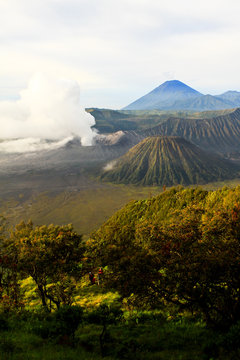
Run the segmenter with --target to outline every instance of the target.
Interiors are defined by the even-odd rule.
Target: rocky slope
[[[170,186],[180,184],[188,185],[189,184],[199,184],[236,177],[238,173],[238,167],[230,162],[219,157],[205,152],[198,147],[182,138],[176,137],[157,136],[155,137],[148,137],[132,148],[118,160],[111,170],[104,171],[101,178],[110,182],[123,183],[129,183],[141,185],[163,185]]]

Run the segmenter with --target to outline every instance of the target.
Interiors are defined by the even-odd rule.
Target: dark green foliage
[[[11,355],[19,350],[17,346],[15,345],[14,341],[6,336],[2,335],[0,339],[0,358],[2,360],[8,359]],[[4,357],[5,358],[1,357],[3,355]]]
[[[229,351],[240,349],[240,340],[239,342],[240,336],[240,322],[237,322],[235,325],[231,326],[228,332],[221,335],[218,342],[220,346],[225,347],[223,348]]]
[[[0,331],[3,331],[8,330],[9,327],[6,314],[2,313],[0,313]]]
[[[100,345],[101,353],[102,356],[106,356],[107,354],[112,352],[111,350],[113,346],[114,342],[114,340],[110,334],[109,329],[108,331],[108,326],[112,324],[116,324],[122,317],[123,316],[123,312],[120,308],[112,307],[103,304],[99,306],[96,310],[92,312],[87,315],[86,320],[91,323],[102,325],[102,330],[99,336],[99,341]]]
[[[47,226],[34,227],[31,222],[27,223],[21,222],[16,228],[9,238],[5,239],[3,245],[3,258],[7,258],[8,261],[4,263],[7,270],[12,272],[15,276],[16,282],[11,286],[11,290],[14,295],[7,291],[7,299],[9,298],[10,304],[14,300],[15,308],[19,306],[19,292],[17,292],[19,285],[18,281],[20,276],[22,279],[31,277],[35,283],[37,288],[37,293],[44,307],[49,311],[62,305],[72,305],[76,285],[76,281],[80,279],[83,274],[83,265],[82,261],[84,250],[84,245],[82,240],[82,236],[76,233],[71,225],[63,226],[55,226],[51,225]],[[2,296],[2,301],[3,307],[5,298]]]
[[[174,304],[181,310],[186,309],[203,314],[208,324],[221,329],[226,329],[240,320],[240,265],[239,261],[240,245],[239,241],[240,231],[240,187],[233,189],[224,189],[214,192],[209,192],[199,189],[174,189],[148,201],[132,202],[105,223],[92,237],[89,241],[92,255],[104,265],[108,265],[109,277],[105,272],[105,283],[116,288],[124,297],[131,296],[137,302],[141,302],[152,307],[168,302]]]
[[[34,332],[39,335],[43,338],[50,338],[59,341],[69,338],[73,341],[76,330],[81,322],[82,322],[83,312],[82,308],[78,306],[62,306],[61,308],[52,314],[47,316],[40,322],[38,321],[35,325]]]
[[[100,305],[97,309],[93,311],[88,313],[85,317],[86,322],[102,325],[106,325],[115,324],[121,319],[123,315],[123,311],[118,307],[114,307],[103,304],[104,305]]]
[[[74,336],[74,334],[82,320],[83,315],[83,311],[81,307],[77,306],[70,306],[64,305],[66,306],[63,306],[57,311],[54,314],[56,320],[60,325],[60,327],[64,333],[69,335]]]
[[[143,185],[164,185],[169,186],[181,184],[199,184],[235,177],[239,172],[239,168],[231,163],[214,155],[207,154],[199,148],[183,139],[175,137],[151,137],[145,139],[134,147],[126,154],[119,159],[112,170],[106,171],[102,174],[101,179],[119,183],[129,183]]]
[[[22,296],[19,281],[20,276],[17,270],[17,258],[14,246],[8,246],[7,240],[9,237],[5,220],[0,216],[0,302],[1,310],[6,312],[11,311],[15,311],[16,309],[20,309],[23,305],[22,300]]]
[[[204,326],[193,322],[189,323],[183,319],[181,323],[176,321],[164,322],[160,321],[149,314],[149,318],[142,323],[127,323],[121,318],[115,317],[108,325],[103,341],[103,349],[107,359],[111,360],[116,359],[143,359],[147,360],[172,358],[186,360],[193,359],[199,359],[203,355],[202,350],[202,346],[211,333]],[[75,340],[65,336],[57,324],[57,321],[53,314],[45,314],[45,319],[43,314],[29,313],[29,318],[26,313],[24,317],[17,317],[11,319],[12,325],[12,330],[1,334],[0,343],[0,359],[3,360],[9,359],[13,360],[18,359],[44,359],[48,360],[56,359],[69,360],[86,359],[93,360],[101,358],[101,350],[99,342],[99,337],[102,332],[103,325],[93,324],[86,323],[87,317],[75,333]],[[45,327],[45,334],[40,330],[36,336],[36,328],[41,328]],[[102,309],[100,312],[104,313],[107,311]],[[43,340],[41,335],[45,335]],[[35,335],[32,333],[34,328]],[[47,328],[48,323],[49,331]]]
[[[108,360],[119,359],[129,359],[150,360],[154,359],[163,360],[167,359],[186,360],[208,360],[212,358],[220,360],[230,360],[237,359],[238,348],[237,339],[238,331],[236,326],[223,335],[205,327],[204,323],[188,316],[177,316],[169,320],[153,313],[138,313],[130,320],[125,321],[117,308],[102,307],[95,311],[95,317],[92,312],[85,315],[81,324],[81,308],[79,317],[81,325],[75,332],[73,337],[67,332],[72,324],[72,315],[78,313],[75,308],[71,313],[67,307],[62,313],[58,312],[50,314],[25,312],[24,315],[10,316],[11,329],[1,333],[0,342],[0,359],[48,359],[76,360],[81,359],[99,359],[102,353]],[[103,322],[108,321],[107,328],[102,339],[102,349],[99,342],[103,327]],[[75,329],[77,325],[75,321]]]
[[[239,322],[232,326],[231,326],[229,330],[224,332],[218,332],[212,333],[212,336],[205,340],[203,344],[203,348],[204,358],[208,359],[212,358],[217,359],[228,359],[235,360],[239,359],[240,353],[240,344],[239,340],[240,334],[240,322]]]

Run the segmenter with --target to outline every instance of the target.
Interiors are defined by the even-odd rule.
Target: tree
[[[69,305],[72,303],[76,282],[83,274],[83,260],[84,246],[82,240],[82,236],[77,234],[73,229],[72,225],[60,226],[48,225],[50,226],[36,226],[35,228],[31,222],[27,223],[23,222],[19,224],[6,242],[8,251],[10,254],[10,249],[14,249],[15,261],[17,265],[17,269],[20,273],[22,277],[32,277],[37,286],[37,290],[43,305],[47,310],[51,311],[53,304],[58,308],[62,304]]]
[[[0,215],[0,303],[5,312],[13,309],[17,309],[23,306],[22,298],[21,293],[19,282],[19,275],[17,271],[16,256],[15,250],[12,246],[8,248],[5,241],[9,236],[9,234],[6,219]]]
[[[206,192],[199,189],[176,189],[144,202],[136,202],[123,209],[115,215],[94,234],[89,241],[92,255],[99,262],[108,267],[113,279],[111,286],[116,288],[124,296],[131,296],[138,302],[140,298],[148,304],[156,305],[165,302],[174,303],[180,308],[199,312],[203,314],[208,324],[219,327],[228,328],[240,319],[240,189],[225,189],[214,192]]]

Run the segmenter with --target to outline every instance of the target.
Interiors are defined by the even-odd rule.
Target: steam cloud
[[[117,163],[117,161],[115,160],[112,161],[106,164],[103,168],[104,171],[109,171],[113,169],[114,169],[114,168]]]
[[[4,101],[0,102],[0,137],[3,141],[0,142],[0,151],[9,152],[19,152],[34,151],[59,147],[63,145],[74,137],[80,137],[83,146],[91,145],[93,139],[96,134],[91,128],[95,123],[95,119],[80,106],[80,89],[78,83],[70,80],[57,80],[46,76],[42,74],[36,74],[31,79],[27,88],[20,92],[20,99],[14,102],[10,101]]]

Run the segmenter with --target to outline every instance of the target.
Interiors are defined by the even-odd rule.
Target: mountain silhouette
[[[177,80],[173,80],[171,81],[167,81],[153,90],[149,93],[125,107],[123,110],[138,110],[161,109],[165,109],[172,108],[177,101],[183,101],[191,98],[195,98],[201,96],[202,94],[183,83]]]
[[[186,110],[197,111],[216,110],[229,109],[240,106],[240,92],[234,91],[228,91],[222,94],[215,96],[209,94],[205,95],[199,92],[178,80],[173,80],[165,82],[147,94],[143,96],[122,109],[125,110]]]

